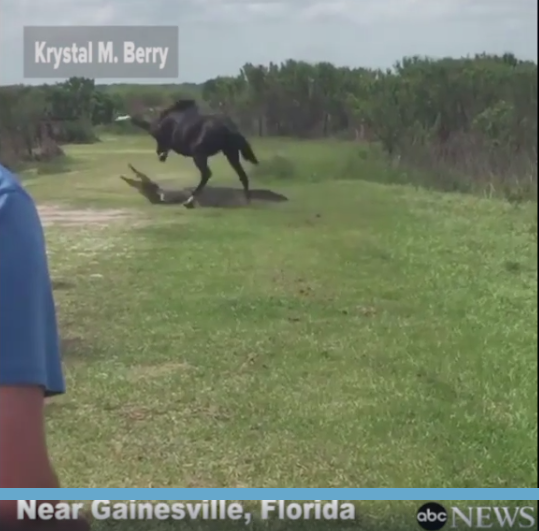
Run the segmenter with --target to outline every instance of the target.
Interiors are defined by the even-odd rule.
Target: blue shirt
[[[0,164],[0,386],[34,385],[43,387],[46,396],[65,393],[65,385],[62,371],[56,315],[43,231],[37,210],[33,200],[10,171]]]

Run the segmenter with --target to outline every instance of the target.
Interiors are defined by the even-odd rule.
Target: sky
[[[245,63],[264,64],[283,61],[290,58],[309,61],[329,61],[338,65],[373,67],[389,67],[406,55],[459,56],[483,52],[496,53],[512,52],[520,58],[537,60],[537,0],[0,0],[0,84],[54,82],[50,80],[23,80],[23,25],[179,25],[179,78],[152,82],[201,82],[218,75],[236,75]],[[128,82],[151,83],[146,78]],[[122,82],[112,79],[98,82]]]

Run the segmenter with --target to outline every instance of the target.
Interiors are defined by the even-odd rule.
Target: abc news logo
[[[448,524],[450,528],[457,529],[467,528],[476,529],[503,529],[507,528],[524,529],[537,529],[536,518],[536,508],[531,506],[521,507],[501,507],[497,506],[477,507],[469,507],[462,509],[451,507],[449,513],[441,504],[434,502],[429,502],[420,507],[417,513],[417,521],[421,528],[427,531],[438,531]]]

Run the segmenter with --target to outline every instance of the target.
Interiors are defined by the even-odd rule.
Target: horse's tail
[[[238,139],[239,145],[239,149],[243,158],[247,161],[251,162],[253,164],[260,164],[250,144],[240,132],[236,133]]]

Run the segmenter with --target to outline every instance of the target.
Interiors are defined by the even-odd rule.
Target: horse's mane
[[[195,100],[189,99],[180,99],[175,102],[171,105],[163,110],[160,114],[160,119],[164,118],[167,115],[172,112],[180,112],[189,109],[193,108],[197,108],[197,104]]]

